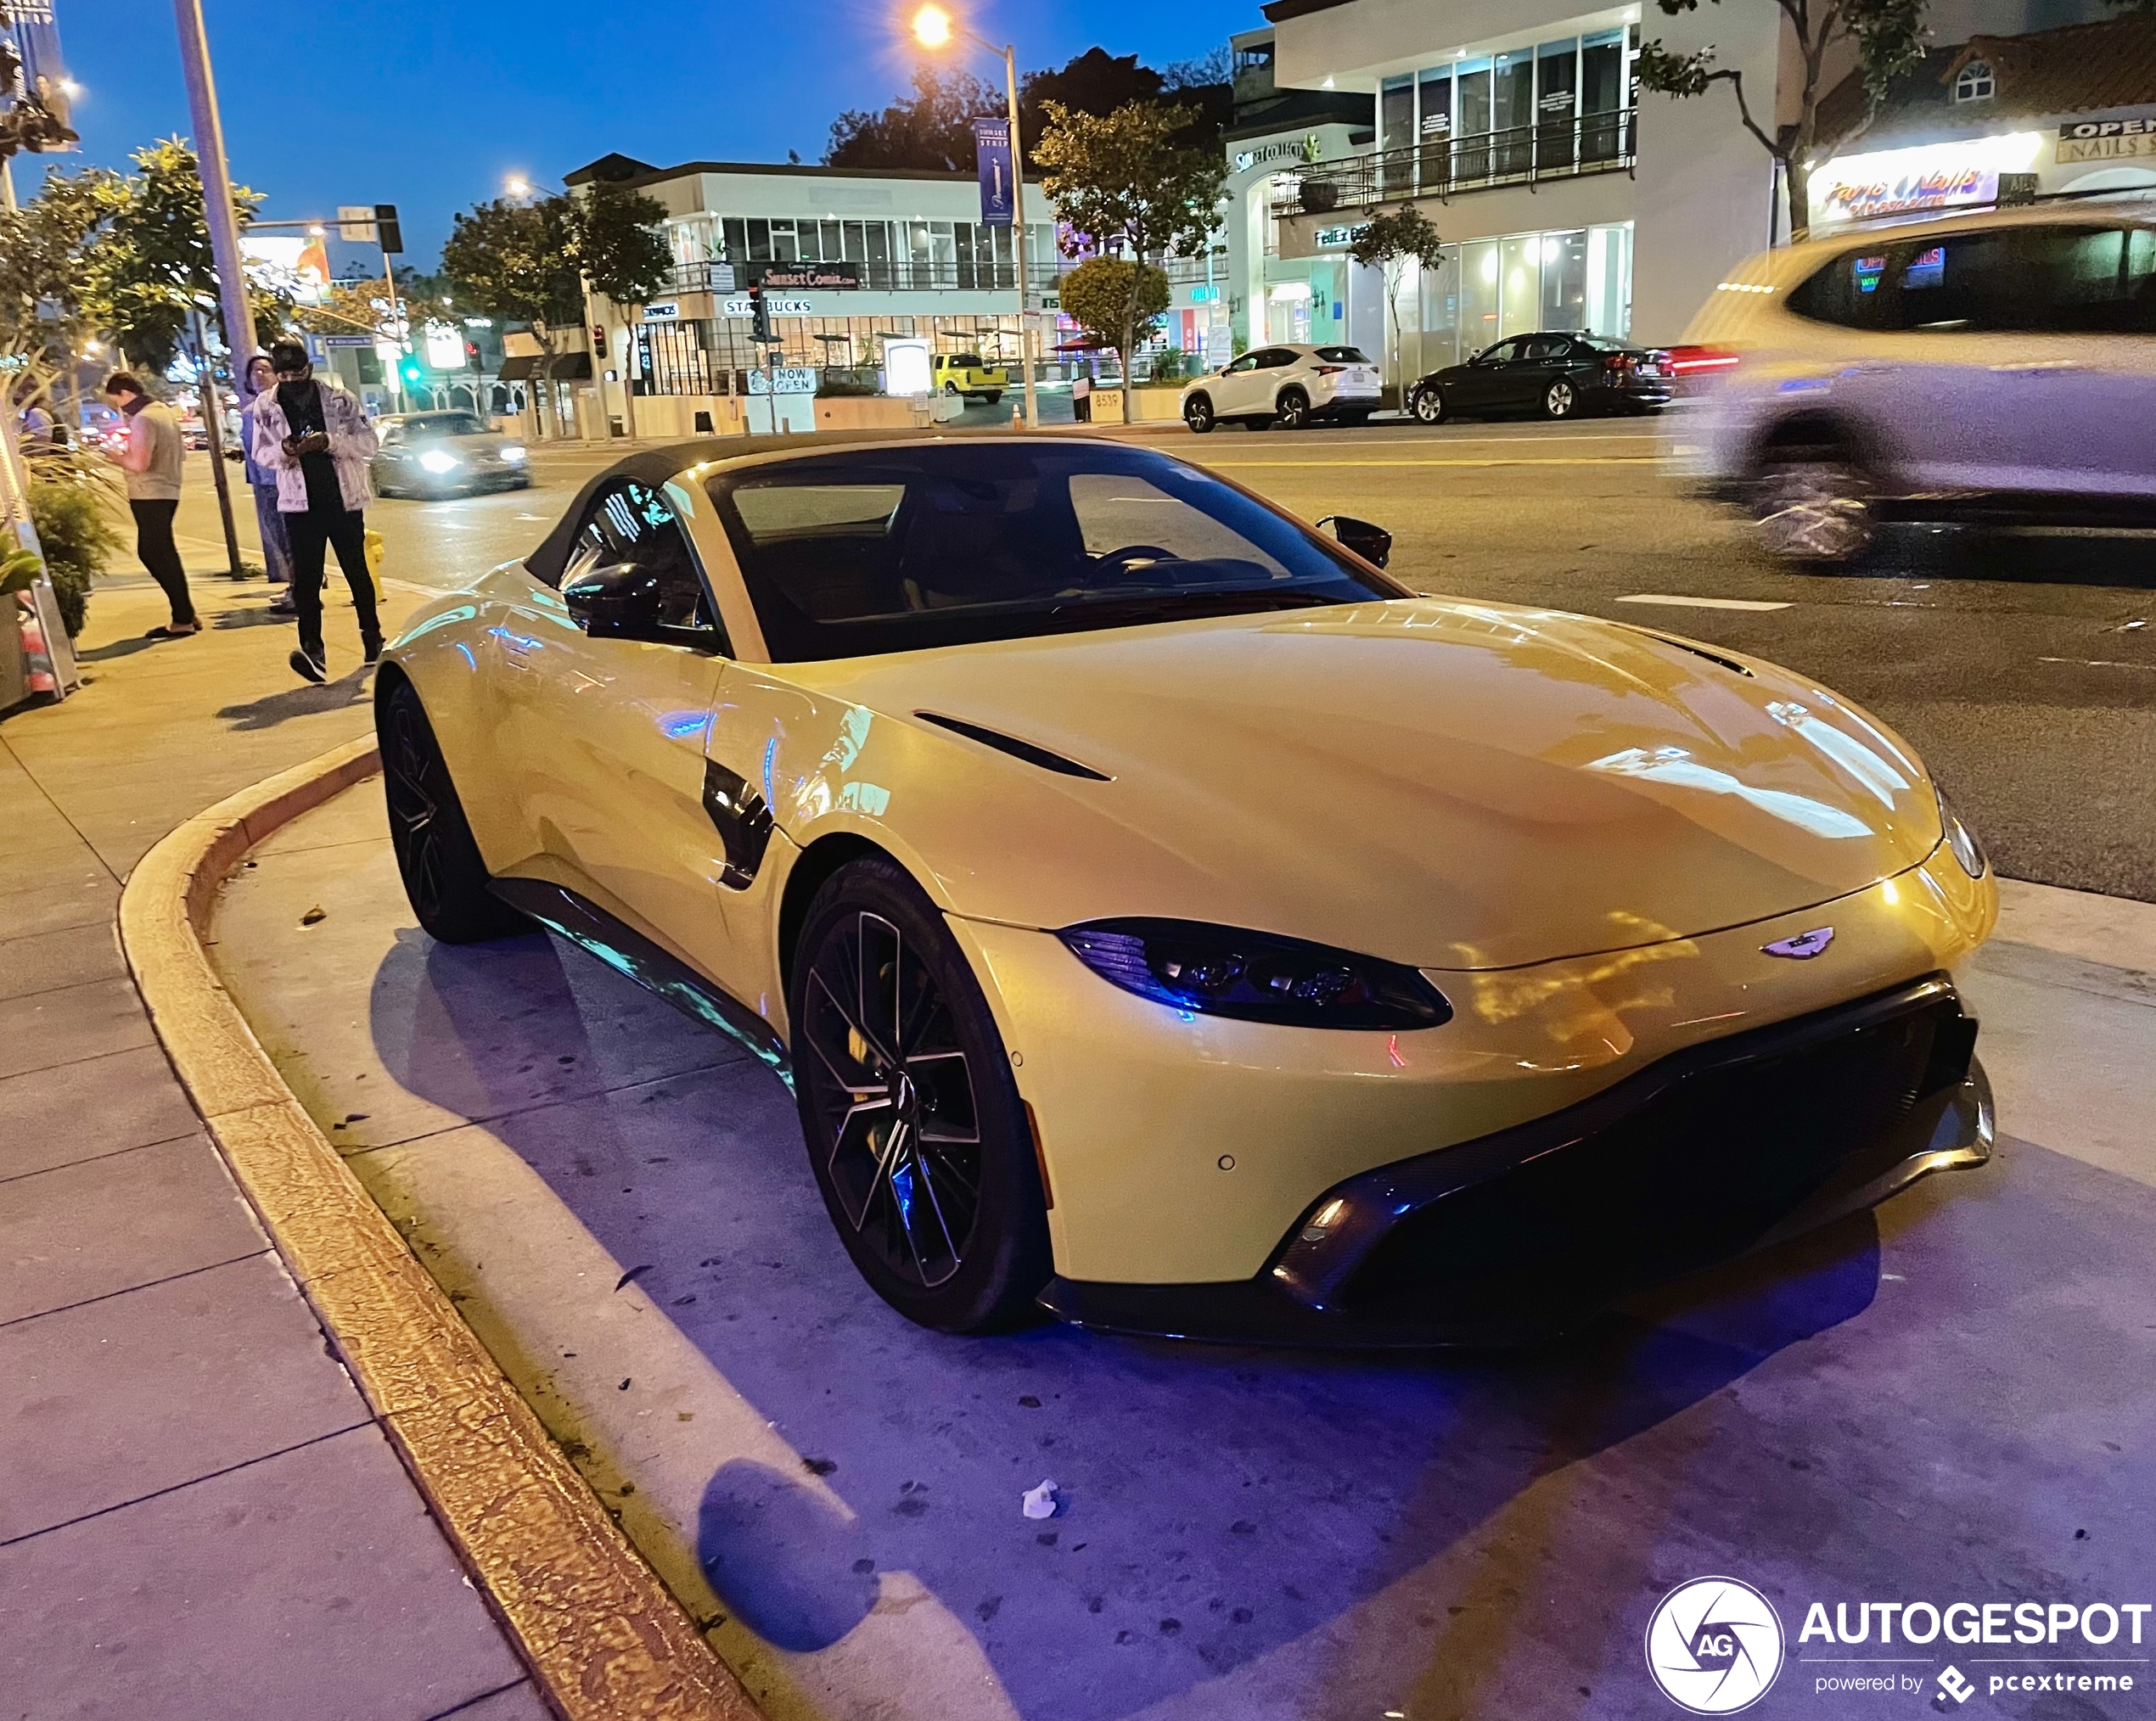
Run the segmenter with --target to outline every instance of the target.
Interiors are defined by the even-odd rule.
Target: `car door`
[[[1266,352],[1261,349],[1241,356],[1226,367],[1213,388],[1215,417],[1232,417],[1256,410],[1256,374]]]
[[[1508,364],[1517,356],[1522,343],[1515,339],[1502,341],[1473,358],[1446,382],[1445,391],[1448,403],[1455,411],[1472,412],[1500,406],[1503,384]]]
[[[499,636],[510,665],[514,750],[525,782],[528,812],[544,849],[599,905],[676,949],[708,973],[722,961],[725,937],[716,898],[726,856],[724,842],[705,808],[705,747],[728,649],[725,632],[673,501],[663,489],[622,479],[592,498],[562,580],[564,587],[591,573],[630,563],[657,576],[668,636],[663,642],[590,636],[570,614],[557,592],[540,586]]]
[[[1520,338],[1513,344],[1513,352],[1497,370],[1497,381],[1491,404],[1503,411],[1530,410],[1540,407],[1549,384],[1562,369],[1562,355],[1570,343],[1560,336],[1536,335]]]

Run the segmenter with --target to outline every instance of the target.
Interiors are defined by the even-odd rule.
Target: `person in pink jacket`
[[[293,596],[300,639],[289,662],[303,680],[319,684],[328,680],[321,599],[326,550],[333,547],[354,601],[365,663],[377,661],[383,642],[365,551],[363,510],[370,496],[368,463],[377,446],[374,433],[352,396],[316,381],[303,345],[289,339],[273,343],[269,355],[278,386],[259,396],[254,408],[254,457],[274,478],[291,557]]]

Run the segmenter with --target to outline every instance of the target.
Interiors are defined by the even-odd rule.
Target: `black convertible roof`
[[[849,446],[980,440],[1002,444],[1015,440],[1007,429],[927,434],[901,429],[864,429],[758,437],[707,437],[630,452],[591,478],[523,565],[533,578],[557,589],[572,551],[577,524],[601,486],[626,479],[656,488],[689,468],[705,463],[762,458],[776,453],[810,452]],[[1067,433],[1054,440],[1070,440]]]

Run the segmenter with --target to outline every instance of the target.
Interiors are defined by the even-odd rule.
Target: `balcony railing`
[[[1637,161],[1637,111],[1623,110],[1371,153],[1310,166],[1277,179],[1272,206],[1275,216],[1318,215],[1366,209],[1380,203],[1434,196],[1444,201],[1457,193],[1491,187],[1632,169]]]
[[[1016,292],[1016,264],[1006,260],[990,264],[966,260],[924,261],[862,260],[830,265],[857,274],[861,290],[879,292]],[[675,265],[671,280],[672,291],[745,292],[754,266],[702,262]],[[1032,265],[1030,283],[1036,289],[1074,266],[1066,260],[1047,268]],[[775,263],[772,267],[811,267],[817,266]]]

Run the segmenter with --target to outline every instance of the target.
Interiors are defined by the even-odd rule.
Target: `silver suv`
[[[1861,553],[1883,518],[2113,525],[2156,522],[2156,205],[2075,204],[1848,233],[1755,256],[1718,287],[1672,353],[1673,367],[1699,403],[1693,468],[1711,492],[1748,506],[1768,549],[1792,559],[1839,564]]]

